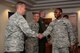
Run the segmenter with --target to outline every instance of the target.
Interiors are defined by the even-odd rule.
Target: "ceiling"
[[[16,3],[16,2],[21,1],[25,2],[28,6],[28,9],[31,10],[39,10],[46,9],[59,8],[79,8],[80,6],[80,0],[2,0],[4,1],[0,1],[1,3],[9,6],[14,7]]]

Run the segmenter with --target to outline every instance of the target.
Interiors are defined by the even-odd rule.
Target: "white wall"
[[[0,4],[0,53],[3,53],[4,49],[4,38],[5,40],[4,32],[6,25],[8,21],[8,13],[9,11],[13,11],[13,9],[11,9],[11,8]]]
[[[80,45],[80,27],[79,29],[80,25],[80,10],[78,10],[78,35],[79,47]]]

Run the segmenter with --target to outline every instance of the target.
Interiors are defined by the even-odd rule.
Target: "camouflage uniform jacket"
[[[23,16],[22,16],[17,12],[11,16],[8,23],[8,27],[7,25],[5,36],[6,34],[5,45],[5,50],[6,52],[19,51],[23,51],[24,47],[24,35],[23,35],[24,33],[27,37],[28,36],[32,37],[30,36],[35,37],[37,36],[37,33],[36,33],[29,28],[31,27],[29,27],[27,22],[24,18]],[[28,34],[30,34],[30,35],[26,35]]]
[[[64,18],[61,18],[61,19],[53,21],[50,23],[47,29],[43,34],[44,36],[48,36],[46,35],[51,34],[52,42],[53,47],[57,47],[60,48],[65,47],[69,47],[71,43],[72,46],[75,42],[75,35],[74,35],[72,26],[69,20]]]

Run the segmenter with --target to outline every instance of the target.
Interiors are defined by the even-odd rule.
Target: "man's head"
[[[62,14],[62,9],[60,8],[56,8],[54,12],[54,15],[56,19],[57,19],[61,18]]]
[[[40,11],[40,17],[43,18],[45,17],[45,13],[42,9],[42,11]]]
[[[39,12],[33,12],[33,18],[37,23],[39,20],[39,16],[40,18]]]
[[[26,11],[26,3],[22,2],[18,2],[16,5],[16,8],[17,12],[21,14],[22,15],[24,15]]]

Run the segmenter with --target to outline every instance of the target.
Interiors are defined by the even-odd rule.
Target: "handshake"
[[[43,35],[39,33],[38,36],[39,39],[42,39],[44,36]]]

